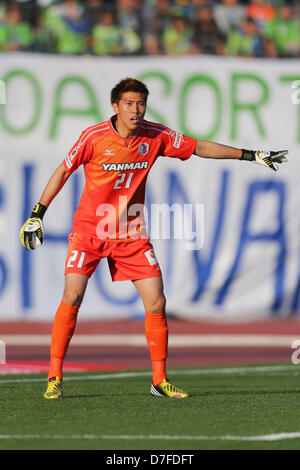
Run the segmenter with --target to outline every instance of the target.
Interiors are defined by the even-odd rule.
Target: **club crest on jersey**
[[[149,250],[144,253],[150,265],[152,266],[158,263],[158,261],[157,260],[154,252],[153,249],[151,249]]]
[[[139,149],[138,153],[142,155],[144,155],[148,153],[149,151],[149,147],[148,143],[144,143],[144,142],[139,145]]]

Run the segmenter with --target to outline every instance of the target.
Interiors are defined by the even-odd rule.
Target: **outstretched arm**
[[[277,151],[248,150],[228,146],[208,141],[204,141],[198,140],[196,146],[194,154],[204,158],[225,159],[236,159],[252,161],[255,163],[268,167],[275,171],[279,170],[277,165],[287,161],[285,156],[288,152],[287,150]]]
[[[42,220],[45,213],[48,207],[52,201],[61,190],[71,174],[65,170],[63,163],[59,165],[51,176],[43,192],[38,204],[34,208],[29,219],[25,223],[21,229],[20,236],[22,245],[29,250],[35,250],[35,244],[40,245],[43,243],[44,235],[43,221]]]
[[[195,154],[201,157],[207,158],[222,159],[241,159],[242,155],[242,150],[240,149],[221,144],[216,143],[209,141],[199,140],[196,145]]]

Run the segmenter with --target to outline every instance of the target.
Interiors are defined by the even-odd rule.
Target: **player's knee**
[[[70,289],[66,289],[64,292],[63,299],[68,305],[75,306],[80,306],[82,302],[83,298],[83,294],[79,292],[76,290]]]
[[[160,294],[153,298],[149,303],[147,310],[150,313],[161,313],[165,312],[166,304],[166,300],[164,294],[160,293]]]

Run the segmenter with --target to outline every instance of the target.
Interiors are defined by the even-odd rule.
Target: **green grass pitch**
[[[300,449],[300,366],[288,364],[261,364],[237,366],[176,369],[169,370],[169,379],[190,393],[190,397],[186,399],[169,399],[150,396],[151,371],[74,373],[65,375],[64,386],[64,398],[60,400],[44,400],[42,396],[45,390],[45,377],[41,375],[0,376],[0,403],[1,413],[0,436],[0,449],[72,449],[139,450],[264,449]],[[294,438],[287,438],[292,436],[288,433],[296,433]]]

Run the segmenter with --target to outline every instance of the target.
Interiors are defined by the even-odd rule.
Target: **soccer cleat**
[[[178,388],[169,382],[168,379],[164,379],[159,385],[155,386],[152,383],[150,393],[155,396],[165,397],[176,398],[184,398],[188,397],[188,394],[182,390]]]
[[[47,389],[44,395],[42,396],[46,399],[54,399],[61,398],[63,397],[62,380],[57,376],[49,379]]]

